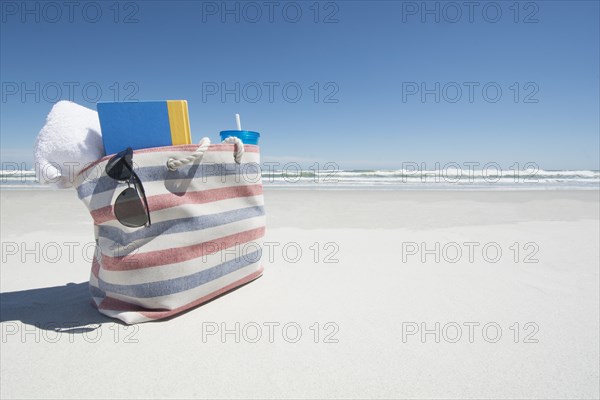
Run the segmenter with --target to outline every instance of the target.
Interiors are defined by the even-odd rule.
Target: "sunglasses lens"
[[[133,155],[131,149],[127,149],[118,153],[110,159],[105,168],[107,175],[113,179],[120,181],[125,181],[131,178],[132,161],[132,157]]]
[[[124,225],[130,227],[138,227],[146,225],[148,221],[148,216],[141,199],[135,189],[131,188],[127,188],[119,195],[115,203],[114,210],[117,219]]]

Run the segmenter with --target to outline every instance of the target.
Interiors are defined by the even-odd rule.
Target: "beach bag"
[[[130,324],[167,318],[199,305],[257,278],[264,272],[260,261],[262,253],[261,241],[265,232],[265,214],[258,145],[243,145],[238,138],[228,138],[223,143],[211,145],[207,137],[197,145],[183,145],[133,150],[133,169],[142,183],[146,195],[151,225],[134,228],[125,226],[117,220],[114,208],[116,198],[130,183],[117,181],[106,174],[106,166],[112,156],[102,158],[79,173],[75,180],[78,196],[88,208],[93,219],[96,248],[92,264],[89,286],[93,302],[101,313]]]

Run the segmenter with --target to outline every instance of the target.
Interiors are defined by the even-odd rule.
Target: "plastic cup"
[[[260,134],[259,132],[242,130],[226,130],[220,132],[221,140],[225,140],[228,137],[237,137],[245,144],[258,145]]]

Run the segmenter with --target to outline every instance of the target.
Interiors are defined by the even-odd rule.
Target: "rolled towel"
[[[53,185],[59,188],[65,188],[72,187],[75,176],[83,169],[91,163],[104,156],[104,150],[98,112],[69,101],[59,101],[53,107],[47,117],[46,123],[37,136],[34,147],[34,160],[36,164],[36,175],[39,182]]]

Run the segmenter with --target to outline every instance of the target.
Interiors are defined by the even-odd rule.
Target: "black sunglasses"
[[[132,148],[128,148],[114,155],[106,165],[105,171],[108,176],[118,181],[126,181],[129,187],[120,193],[115,202],[114,211],[116,217],[120,223],[128,227],[138,227],[151,225],[149,208],[144,188],[140,179],[134,171],[132,162],[133,152]]]

